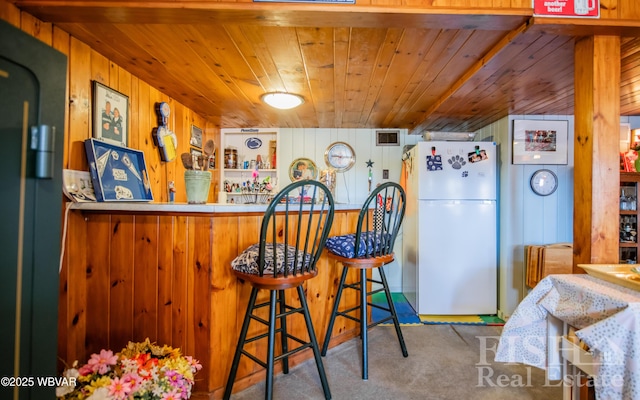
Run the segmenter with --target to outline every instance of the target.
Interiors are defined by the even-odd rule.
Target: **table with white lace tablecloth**
[[[586,344],[593,356],[595,374],[593,378],[597,398],[611,400],[615,399],[626,400],[633,399],[640,400],[640,292],[607,282],[588,275],[572,274],[567,275],[551,275],[541,280],[520,304],[504,326],[497,349],[495,360],[501,362],[517,362],[545,369],[549,367],[547,350],[550,342],[548,317],[552,316],[575,328],[577,337]]]

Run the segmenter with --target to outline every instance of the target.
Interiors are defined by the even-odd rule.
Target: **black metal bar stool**
[[[292,183],[280,191],[267,207],[262,221],[259,242],[249,247],[232,262],[233,273],[241,280],[253,286],[224,393],[224,399],[230,398],[241,356],[246,356],[266,369],[266,380],[265,399],[272,399],[274,362],[282,360],[283,373],[289,373],[288,356],[308,348],[312,349],[326,400],[330,399],[331,395],[311,318],[308,309],[303,283],[317,275],[316,264],[324,248],[334,215],[334,201],[329,189],[320,182],[307,180]],[[286,318],[295,314],[303,314],[309,339],[296,337],[287,331]],[[266,361],[245,350],[245,345],[266,338],[267,352]],[[295,307],[286,303],[285,289],[296,288],[301,306]],[[266,333],[260,333],[253,337],[247,337],[251,320],[269,327]],[[269,299],[262,303],[255,304],[260,289],[270,290]],[[276,333],[280,335],[281,354],[276,357]],[[268,307],[268,320],[257,314],[262,307]],[[287,345],[294,342],[300,345],[290,350]]]
[[[368,329],[390,320],[393,321],[403,356],[407,358],[408,354],[405,344],[383,267],[394,260],[393,247],[405,213],[406,199],[404,190],[397,183],[387,182],[377,187],[366,200],[360,212],[355,234],[330,237],[326,245],[330,257],[339,261],[343,266],[342,273],[321,354],[326,355],[336,317],[340,316],[359,322],[362,350],[362,379],[368,380],[368,368],[367,333]],[[359,305],[345,310],[339,310],[339,304],[344,289],[351,289],[359,291]],[[368,306],[386,311],[390,315],[368,324]],[[368,297],[384,290],[387,306],[369,302]],[[360,269],[359,281],[351,284],[346,283],[347,274],[350,269]],[[381,280],[367,278],[367,270],[378,269]],[[381,288],[373,289],[373,283],[381,285]]]

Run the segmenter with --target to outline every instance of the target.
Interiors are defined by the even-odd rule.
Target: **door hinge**
[[[36,155],[35,160],[36,164],[35,169],[35,178],[48,179],[53,177],[54,165],[55,126],[50,126],[42,124],[44,125],[31,127],[31,149],[36,151]]]

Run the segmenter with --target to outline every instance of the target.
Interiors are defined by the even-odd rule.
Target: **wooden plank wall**
[[[177,320],[185,321],[186,291],[177,296],[170,291],[187,284],[187,229],[190,220],[186,217],[146,217],[95,215],[86,218],[79,213],[69,212],[65,252],[60,278],[59,339],[59,357],[69,362],[85,359],[92,352],[108,347],[117,350],[130,339],[143,339],[148,336],[152,339],[182,347],[188,343],[187,335],[197,335],[185,329],[186,324],[173,324]],[[208,121],[135,76],[60,29],[22,12],[4,0],[0,0],[0,18],[53,47],[68,56],[67,99],[63,168],[88,170],[83,142],[92,136],[92,80],[96,80],[129,96],[130,141],[129,146],[143,151],[147,161],[155,202],[167,202],[167,181],[175,180],[177,202],[186,202],[182,166],[179,159],[169,163],[161,161],[159,151],[153,142],[152,130],[156,125],[155,102],[166,101],[171,105],[172,114],[169,119],[169,127],[178,137],[178,153],[189,151],[191,124],[203,128],[205,138],[212,138],[219,144],[219,130],[213,121]],[[217,180],[212,183],[209,201],[215,201]],[[191,222],[190,238],[200,238],[195,232],[198,222]],[[171,297],[171,307],[159,307]],[[210,248],[203,248],[201,254],[210,254]],[[139,278],[134,280],[134,265]],[[106,229],[92,229],[96,224]]]
[[[178,136],[178,153],[191,151],[189,144],[191,125],[195,125],[203,129],[205,139],[210,138],[219,143],[219,130],[216,126],[216,121],[206,120],[152,86],[132,75],[123,67],[116,64],[93,50],[87,45],[48,23],[37,20],[29,14],[23,13],[4,0],[0,0],[0,17],[67,55],[68,59],[67,95],[68,101],[65,135],[65,147],[63,167],[71,169],[88,170],[83,144],[84,140],[92,137],[92,81],[95,80],[120,92],[129,97],[129,119],[130,139],[129,146],[144,152],[150,175],[155,202],[166,202],[168,198],[167,181],[174,180],[176,185],[176,201],[186,201],[186,195],[182,176],[184,169],[179,159],[169,162],[161,161],[158,147],[153,144],[152,129],[157,126],[154,104],[163,100],[171,105],[171,113],[168,126]],[[211,190],[209,201],[215,201],[214,195],[218,190]],[[211,185],[218,185],[217,181]]]
[[[183,174],[184,169],[179,158],[171,162],[162,162],[157,146],[153,142],[152,131],[157,125],[155,104],[163,101],[169,103],[171,110],[168,126],[178,137],[178,154],[190,151],[189,141],[192,124],[203,129],[205,138],[209,137],[219,142],[219,130],[213,127],[213,123],[206,121],[189,109],[178,103],[147,83],[130,74],[123,68],[117,65],[74,38],[69,37],[69,91],[68,126],[65,143],[65,167],[71,169],[88,170],[83,144],[84,140],[91,137],[92,127],[91,109],[92,95],[92,81],[96,80],[128,96],[130,104],[129,115],[129,126],[130,132],[129,147],[144,151],[155,202],[168,202],[167,182],[174,181],[176,188],[176,202],[186,202]],[[211,191],[212,197],[216,191]]]
[[[250,285],[237,281],[228,267],[233,258],[245,248],[256,241],[256,232],[260,230],[261,216],[208,216],[84,214],[73,212],[71,217],[83,220],[77,236],[91,237],[91,243],[103,243],[97,247],[84,240],[69,247],[76,257],[64,267],[61,284],[60,345],[59,357],[64,361],[86,360],[90,354],[104,348],[119,350],[130,340],[139,341],[149,338],[158,343],[180,347],[184,353],[198,358],[203,364],[195,389],[200,394],[220,393],[224,387],[250,292]],[[318,264],[321,273],[305,285],[311,315],[319,342],[323,341],[340,274],[340,268],[324,256]],[[239,389],[264,379],[262,368],[247,358],[243,358],[238,371]],[[352,337],[358,331],[355,322],[340,317],[336,322],[332,336],[334,345]],[[358,218],[356,212],[337,212],[331,235],[352,231]],[[305,326],[301,315],[291,316],[288,326],[292,333],[305,337]],[[263,357],[267,354],[264,343],[256,342],[251,351]],[[354,305],[357,293],[345,293],[342,304]],[[292,365],[310,356],[307,351],[293,360]],[[262,330],[260,326],[252,324],[252,333]],[[268,292],[260,293],[259,299],[265,300]],[[351,282],[357,278],[356,270],[350,277]]]
[[[196,389],[207,391],[222,387],[229,367],[227,362],[235,344],[232,339],[244,313],[248,287],[227,290],[237,284],[227,268],[211,267],[228,265],[230,256],[254,239],[258,219],[233,217],[217,218],[214,226],[211,218],[187,216],[150,216],[83,214],[72,211],[69,215],[65,252],[60,279],[59,356],[64,361],[85,360],[91,353],[106,347],[117,349],[130,340],[149,339],[183,348],[184,353],[197,355],[205,365]],[[204,128],[205,137],[214,138],[219,144],[219,132],[214,121],[207,121],[116,64],[56,27],[38,20],[4,0],[0,0],[0,18],[68,55],[67,115],[65,131],[64,168],[87,169],[82,142],[91,136],[91,81],[96,80],[130,97],[130,146],[144,151],[151,172],[152,188],[156,201],[167,201],[167,180],[176,180],[178,202],[186,199],[179,161],[163,163],[150,135],[155,123],[154,103],[167,100],[173,109],[169,127],[178,135],[179,153],[188,150],[191,123]],[[327,315],[325,305],[335,293],[338,271],[323,260],[321,267],[331,271],[306,288],[319,337],[323,341]],[[625,19],[639,18],[636,0],[602,0],[602,17]],[[435,6],[479,7],[493,5],[530,8],[530,0],[441,1],[433,0],[428,3]],[[347,215],[337,219],[333,228],[342,231],[353,224]],[[334,337],[351,330],[350,322],[338,320]],[[245,361],[241,366],[239,376],[246,375],[258,367]],[[376,4],[388,3],[384,1],[371,1]]]
[[[247,244],[254,241],[260,217],[217,217],[215,229],[210,217],[89,214],[69,211],[64,258],[60,277],[59,338],[58,356],[63,363],[84,362],[90,354],[104,348],[119,350],[130,340],[143,340],[148,336],[152,341],[177,347],[201,360],[203,365],[195,390],[202,394],[221,390],[224,386],[249,290],[244,284],[239,286],[227,267],[233,257]],[[176,201],[186,201],[181,176],[183,169],[177,162],[163,163],[150,135],[155,122],[155,102],[166,101],[171,105],[170,127],[178,136],[179,152],[188,151],[191,123],[204,128],[205,137],[214,138],[219,144],[219,132],[211,121],[205,121],[193,112],[61,30],[21,12],[7,2],[0,0],[0,17],[69,56],[65,137],[64,168],[87,170],[83,141],[91,137],[92,79],[130,96],[130,147],[143,150],[149,167],[155,201],[167,201],[166,181],[175,179],[177,189]],[[339,268],[329,268],[329,262],[325,260],[320,264],[330,272],[308,286],[309,300],[319,339],[323,340],[329,309],[339,278]],[[337,343],[351,337],[356,323],[344,320],[336,323]],[[238,377],[253,374],[262,368],[244,359]],[[356,222],[344,214],[335,220],[337,229],[351,228]],[[261,374],[244,378],[244,386],[262,379]],[[304,327],[300,322],[291,327]]]

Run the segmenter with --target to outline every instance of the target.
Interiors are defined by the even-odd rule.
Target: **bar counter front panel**
[[[230,263],[245,247],[257,242],[265,205],[232,205],[210,204],[203,205],[144,203],[73,203],[68,216],[64,258],[60,273],[59,358],[70,366],[76,360],[83,364],[92,353],[105,349],[119,351],[130,341],[143,341],[147,337],[153,342],[179,347],[185,355],[191,355],[201,361],[203,368],[197,375],[193,399],[221,398],[251,289],[250,285],[237,280],[231,271]],[[323,341],[340,274],[340,266],[323,254],[318,263],[319,275],[304,284],[310,311],[319,344]],[[337,205],[330,236],[353,232],[357,221],[359,205]],[[239,390],[264,380],[264,370],[249,359],[243,356],[234,390]],[[339,318],[332,333],[332,347],[358,335],[356,323],[344,318]],[[304,321],[301,315],[289,316],[288,327],[298,335],[305,331]],[[312,357],[311,350],[306,350],[290,358],[293,365]],[[356,305],[357,296],[344,294],[342,302],[343,307]],[[266,343],[257,342],[259,355],[266,356]],[[261,291],[260,298],[267,299],[268,291]],[[355,273],[348,278],[353,281],[357,278]],[[295,291],[287,291],[287,295],[295,296]],[[263,329],[252,324],[252,329]]]

